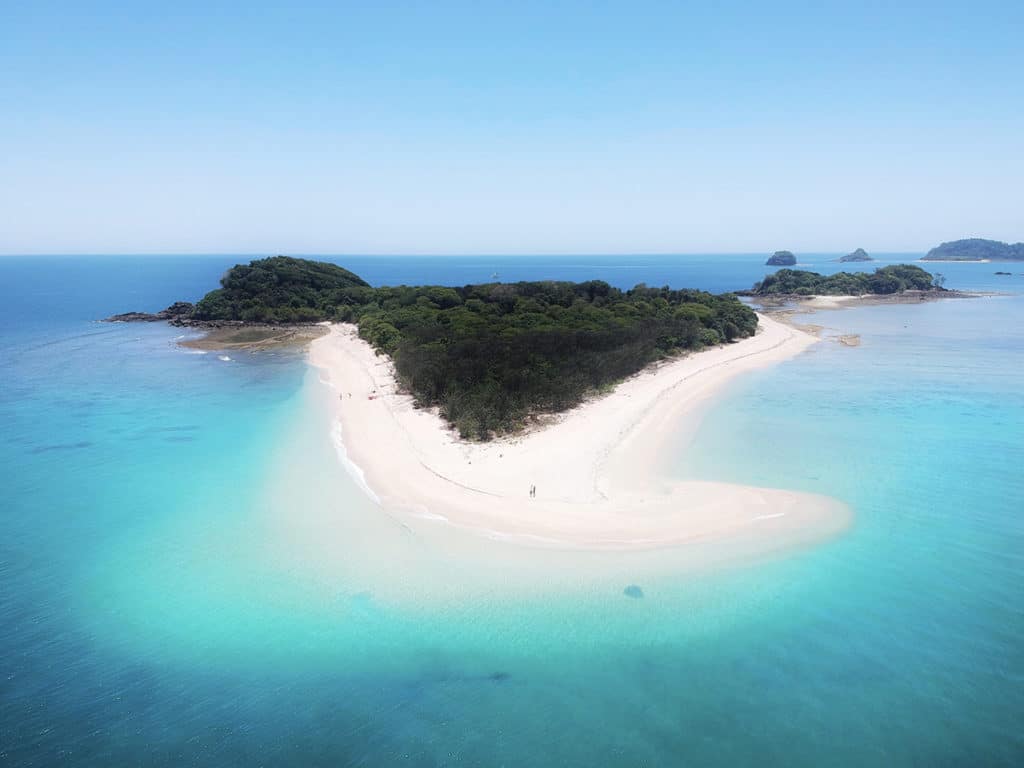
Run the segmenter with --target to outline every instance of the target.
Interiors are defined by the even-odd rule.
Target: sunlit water
[[[936,265],[954,286],[1008,291],[993,298],[820,313],[810,320],[863,338],[860,348],[825,341],[796,359],[739,380],[709,407],[695,436],[676,449],[678,474],[821,492],[848,502],[857,516],[852,530],[831,542],[763,561],[696,570],[682,553],[588,554],[524,550],[385,515],[361,494],[337,461],[318,376],[298,354],[189,354],[174,344],[181,331],[161,325],[101,325],[90,321],[116,311],[155,308],[200,295],[235,258],[0,260],[0,468],[0,764],[92,765],[1016,765],[1024,758],[1024,346],[1024,276],[994,277],[998,265]],[[727,289],[745,287],[764,274],[763,256],[349,259],[343,263],[377,284],[557,278]],[[822,257],[813,268],[837,269]]]

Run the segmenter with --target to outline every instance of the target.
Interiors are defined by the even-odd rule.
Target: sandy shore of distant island
[[[848,526],[849,510],[838,501],[814,494],[713,482],[673,480],[663,472],[666,445],[680,445],[697,424],[696,408],[737,375],[793,357],[817,341],[813,336],[761,315],[759,332],[749,339],[682,357],[638,373],[607,395],[596,397],[544,426],[514,437],[479,444],[460,440],[435,412],[414,407],[411,397],[398,391],[391,362],[359,338],[353,325],[337,324],[310,345],[309,359],[332,389],[331,400],[346,464],[369,495],[391,512],[447,523],[494,538],[539,545],[597,549],[652,548],[742,534],[768,549],[829,536]],[[781,447],[767,444],[764,451],[777,451]]]
[[[897,304],[917,304],[948,299],[976,298],[1000,295],[994,292],[948,290],[941,292],[906,291],[898,294],[834,295],[776,295],[751,297],[755,306],[770,317],[791,327],[849,347],[861,346],[860,334],[824,334],[827,327],[802,321],[798,323],[797,319],[823,311],[848,309],[860,307]]]
[[[750,299],[761,311],[773,313],[773,317],[788,312],[808,313],[818,310],[830,310],[856,307],[898,304],[916,304],[953,299],[979,298],[998,294],[991,292],[948,290],[940,292],[908,290],[900,293],[886,294],[840,295],[815,295],[773,294],[763,296],[748,294]]]

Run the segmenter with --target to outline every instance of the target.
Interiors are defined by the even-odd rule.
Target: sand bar
[[[591,400],[556,419],[554,423],[512,438],[477,444],[459,440],[436,413],[414,407],[411,397],[398,391],[391,362],[359,338],[353,325],[337,324],[310,345],[310,361],[332,389],[333,414],[348,465],[369,495],[391,512],[451,524],[493,538],[545,546],[602,549],[666,547],[701,540],[739,535],[764,541],[767,549],[786,541],[808,541],[837,533],[849,524],[849,510],[838,501],[812,494],[723,483],[673,480],[664,473],[665,447],[678,445],[697,424],[697,408],[736,375],[790,358],[818,341],[814,337],[760,314],[760,329],[754,337],[652,367],[623,382],[611,393]]]

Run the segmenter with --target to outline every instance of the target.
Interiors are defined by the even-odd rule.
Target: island
[[[863,296],[867,295],[888,296],[909,293],[937,295],[955,293],[944,288],[942,278],[914,265],[901,264],[882,267],[870,274],[861,272],[853,273],[841,272],[826,276],[812,271],[783,269],[767,276],[743,294],[756,297]]]
[[[786,250],[780,250],[772,254],[766,262],[766,266],[791,266],[796,264],[797,262],[795,255],[791,252]]]
[[[405,525],[452,525],[479,535],[533,546],[599,549],[631,549],[693,544],[729,537],[745,557],[835,536],[849,525],[850,510],[840,502],[812,493],[674,478],[664,465],[667,444],[676,444],[704,402],[736,376],[795,356],[819,341],[814,335],[755,312],[734,295],[639,285],[624,291],[597,279],[579,283],[548,281],[451,286],[374,286],[335,264],[276,256],[233,267],[189,312],[184,302],[158,320],[218,332],[258,334],[292,328],[317,330],[307,348],[339,458],[364,493]],[[149,320],[147,313],[130,313],[111,320]]]
[[[875,260],[862,248],[857,248],[855,251],[846,255],[841,257],[838,261],[841,263],[858,262],[869,262]]]
[[[221,280],[221,285],[193,305],[181,301],[156,314],[136,313],[116,315],[109,320],[166,320],[174,325],[222,328],[245,326],[267,327],[328,321],[354,323],[361,338],[392,359],[401,386],[413,396],[418,407],[437,407],[441,416],[465,438],[484,440],[515,431],[547,415],[572,409],[592,393],[602,391],[659,360],[752,336],[759,325],[756,314],[733,295],[639,285],[625,292],[599,280],[576,283],[548,281],[470,285],[460,287],[424,286],[373,287],[353,273],[335,264],[278,256],[232,267]]]
[[[994,240],[978,238],[970,238],[943,243],[932,249],[923,257],[923,261],[973,261],[980,262],[1003,261],[1024,261],[1024,243],[1011,244]]]

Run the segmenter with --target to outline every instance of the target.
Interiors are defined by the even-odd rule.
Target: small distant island
[[[855,296],[891,296],[913,291],[922,294],[955,294],[943,287],[944,279],[940,276],[934,276],[920,267],[903,264],[878,268],[872,274],[841,272],[827,276],[811,271],[783,269],[767,276],[750,290],[742,293],[749,296],[762,297]]]
[[[714,295],[703,291],[639,285],[625,292],[599,280],[576,283],[551,281],[483,284],[458,287],[428,286],[373,287],[357,275],[334,264],[279,256],[232,267],[221,280],[221,285],[193,305],[183,301],[155,314],[133,312],[107,318],[112,321],[166,321],[176,325],[253,332],[257,329],[331,321],[357,324],[359,336],[393,360],[400,385],[413,395],[418,406],[438,407],[441,415],[465,437],[481,439],[512,432],[537,415],[568,410],[588,397],[667,357],[752,336],[758,328],[758,316],[732,294]]]
[[[780,250],[772,254],[766,262],[766,266],[791,266],[796,264],[797,262],[795,255],[791,252],[787,250]]]
[[[839,260],[840,263],[858,262],[870,262],[875,260],[862,248],[858,248],[853,252],[841,257]]]
[[[1004,242],[994,240],[978,238],[970,238],[943,243],[932,249],[922,259],[926,261],[1024,261],[1024,243],[1009,244]]]

